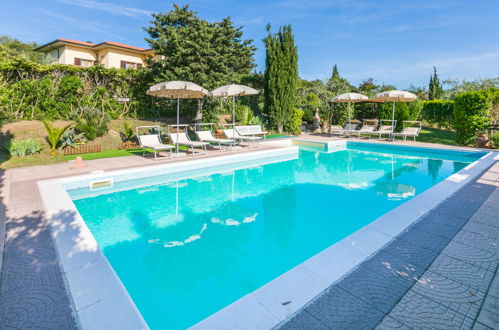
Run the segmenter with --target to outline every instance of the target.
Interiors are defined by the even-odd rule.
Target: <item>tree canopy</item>
[[[436,67],[433,67],[433,73],[430,77],[428,92],[428,96],[429,100],[432,100],[439,99],[443,96],[444,92],[437,73]]]
[[[242,27],[235,27],[229,16],[218,22],[209,22],[198,17],[196,12],[190,10],[188,5],[183,6],[175,5],[172,11],[164,13],[157,13],[152,15],[154,19],[149,27],[145,29],[149,36],[146,40],[154,50],[159,57],[152,60],[149,64],[150,69],[158,81],[165,80],[185,80],[194,82],[208,89],[213,89],[222,85],[239,82],[242,76],[250,73],[255,66],[253,56],[256,49],[251,39],[243,39]]]

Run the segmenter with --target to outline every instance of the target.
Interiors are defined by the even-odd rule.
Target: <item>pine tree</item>
[[[253,53],[256,49],[251,39],[243,39],[242,27],[236,27],[230,18],[224,18],[218,22],[209,22],[198,17],[196,12],[190,10],[188,5],[182,6],[174,4],[172,10],[165,13],[159,13],[153,14],[153,20],[145,30],[149,35],[146,40],[158,56],[150,60],[148,67],[157,81],[174,80],[184,80],[193,82],[209,89],[213,89],[222,85],[233,83],[238,83],[243,76],[249,74],[254,67]],[[197,121],[202,120],[203,99],[199,99],[196,117]]]
[[[277,128],[279,133],[283,132],[284,127],[292,116],[293,108],[296,104],[296,98],[298,83],[298,63],[297,49],[295,45],[291,27],[290,25],[281,27],[277,33],[273,34],[270,31],[270,24],[267,28],[268,34],[264,41],[266,48],[266,64],[264,80],[265,96],[264,110],[269,117],[271,127]]]
[[[429,100],[440,99],[443,94],[443,89],[438,77],[436,67],[433,67],[433,73],[430,77],[428,93],[428,96]]]

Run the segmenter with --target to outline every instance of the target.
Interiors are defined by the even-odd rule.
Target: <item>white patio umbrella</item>
[[[209,92],[209,96],[214,97],[233,97],[233,111],[232,115],[233,127],[233,138],[235,135],[235,97],[238,96],[251,95],[255,95],[259,93],[256,89],[243,85],[233,84],[222,86],[213,90]]]
[[[172,98],[177,99],[177,135],[176,152],[178,155],[178,142],[179,120],[179,99],[197,99],[202,98],[208,94],[208,90],[196,84],[191,82],[181,81],[169,81],[167,82],[162,82],[155,85],[151,86],[147,92],[147,94],[152,96],[166,98]]]
[[[346,93],[335,96],[331,101],[333,103],[348,103],[348,124],[350,121],[350,117],[351,103],[356,103],[362,101],[368,100],[368,97],[362,94],[358,93]]]
[[[394,129],[394,120],[395,106],[395,102],[409,102],[413,101],[417,99],[417,96],[414,94],[406,91],[396,90],[392,90],[390,91],[386,91],[378,94],[372,99],[374,100],[385,101],[391,101],[393,102],[392,111],[392,132]]]

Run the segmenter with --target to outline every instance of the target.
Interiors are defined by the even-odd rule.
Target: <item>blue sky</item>
[[[260,0],[238,1],[216,0],[195,0],[187,2],[174,2],[181,4],[188,3],[202,18],[213,21],[230,15],[237,25],[243,25],[246,37],[254,39],[258,50],[255,58],[259,69],[264,69],[264,49],[262,40],[265,36],[265,25],[270,22],[275,30],[279,25],[289,24],[293,26],[299,54],[299,72],[303,79],[324,79],[330,75],[333,64],[338,64],[340,74],[356,84],[371,76],[378,83],[394,84],[399,88],[407,88],[411,83],[417,86],[426,86],[433,65],[437,67],[441,78],[465,79],[469,80],[499,76],[499,1],[441,0],[400,1],[292,0],[270,1]],[[127,0],[43,0],[0,0],[0,34],[6,34],[23,40],[44,43],[57,38],[67,38],[93,42],[114,41],[147,48],[142,28],[150,22],[150,13],[170,10],[173,2],[152,0],[137,1]]]

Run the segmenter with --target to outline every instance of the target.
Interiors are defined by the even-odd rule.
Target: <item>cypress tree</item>
[[[333,67],[333,70],[332,75],[330,79],[339,79],[340,77],[338,69],[336,63]]]
[[[443,89],[438,77],[436,69],[436,67],[433,67],[433,74],[430,78],[429,84],[428,95],[429,100],[440,99],[443,93]]]
[[[298,84],[298,76],[297,49],[295,45],[291,27],[290,25],[281,27],[278,32],[274,34],[270,32],[270,25],[266,25],[268,34],[264,40],[266,48],[266,63],[264,79],[265,97],[264,111],[269,116],[270,122],[270,126],[277,129],[279,133],[283,133],[283,128],[292,116],[293,108],[296,103],[296,96]]]

